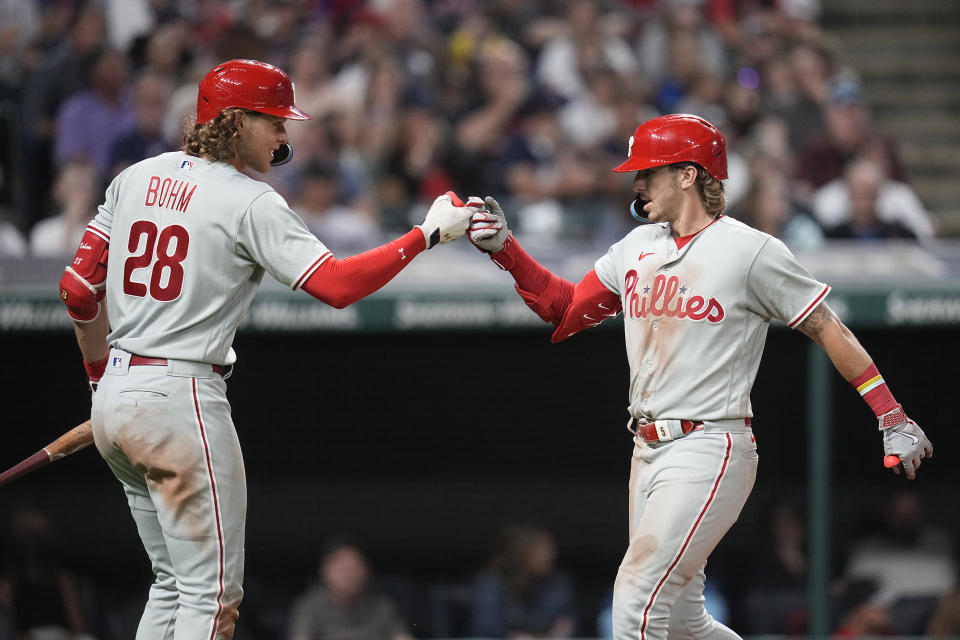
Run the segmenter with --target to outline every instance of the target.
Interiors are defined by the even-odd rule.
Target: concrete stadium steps
[[[841,64],[854,68],[862,78],[876,125],[897,142],[911,181],[924,203],[940,222],[942,235],[960,236],[960,0],[830,0],[823,3],[822,23],[830,39],[836,44]]]

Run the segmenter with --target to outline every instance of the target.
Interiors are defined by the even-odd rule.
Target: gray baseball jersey
[[[232,637],[242,592],[246,491],[243,461],[220,367],[232,362],[231,342],[265,272],[296,290],[331,254],[272,188],[237,171],[233,166],[173,151],[135,164],[113,180],[90,230],[110,240],[106,287],[111,349],[106,370],[92,401],[94,443],[123,486],[156,577],[136,635],[138,639],[226,640]]]
[[[226,365],[236,329],[249,307],[266,269],[276,280],[297,289],[331,254],[271,186],[246,176],[227,164],[203,159],[173,151],[139,162],[115,177],[106,192],[106,198],[90,227],[110,240],[107,282],[123,284],[110,286],[106,301],[111,324],[110,345],[138,355]]]
[[[752,417],[749,394],[757,373],[770,320],[779,320],[795,328],[829,292],[829,286],[812,278],[780,240],[723,215],[679,250],[666,223],[639,226],[596,261],[595,269],[602,283],[622,299],[626,346],[630,369],[630,413],[637,418],[715,420]]]

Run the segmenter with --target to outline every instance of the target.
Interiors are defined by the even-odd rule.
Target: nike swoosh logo
[[[651,252],[643,252],[638,256],[638,261],[640,261],[649,256],[654,254]]]
[[[896,431],[895,434],[910,438],[912,441],[914,445],[919,444],[919,439],[917,436],[907,433]]]

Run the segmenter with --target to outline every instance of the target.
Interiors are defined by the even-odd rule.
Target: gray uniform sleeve
[[[325,260],[332,255],[322,242],[310,232],[300,217],[288,207],[284,199],[273,190],[262,193],[253,201],[241,218],[237,233],[237,246],[241,255],[260,265],[278,281],[295,289]]]
[[[781,321],[793,328],[805,318],[826,296],[830,289],[828,285],[818,281],[799,263],[783,242],[775,238],[769,238],[761,247],[748,272],[746,281],[748,308],[765,317]]]
[[[622,279],[619,266],[623,264],[622,260],[623,246],[626,239],[622,239],[611,247],[606,254],[598,259],[595,263],[595,270],[602,284],[612,292],[618,295],[622,295],[621,287],[622,283]]]
[[[116,207],[118,192],[120,188],[120,183],[126,173],[125,171],[114,178],[109,185],[105,193],[104,202],[99,205],[97,213],[90,224],[97,229],[102,232],[109,238],[112,230],[114,218],[114,211]]]

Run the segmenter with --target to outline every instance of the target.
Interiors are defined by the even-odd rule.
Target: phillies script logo
[[[697,295],[684,298],[688,288],[681,286],[678,276],[656,275],[652,288],[648,286],[637,292],[638,278],[636,270],[631,270],[626,273],[625,280],[624,311],[631,318],[645,319],[650,315],[655,317],[684,318],[694,321],[706,320],[715,324],[723,320],[725,312],[721,304],[714,297],[707,300],[702,296]]]

